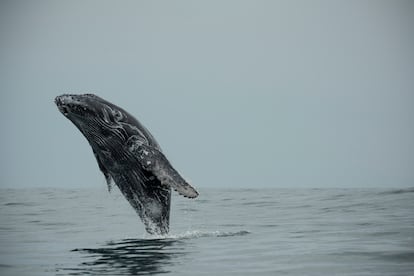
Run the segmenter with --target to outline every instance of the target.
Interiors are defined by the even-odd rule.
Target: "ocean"
[[[0,275],[189,275],[410,275],[414,275],[414,188],[393,190],[387,189],[199,189],[200,197],[194,200],[188,200],[174,193],[172,200],[170,234],[164,237],[146,235],[142,222],[117,189],[109,193],[103,187],[94,189],[0,189]]]

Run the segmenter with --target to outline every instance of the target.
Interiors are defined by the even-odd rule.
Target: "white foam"
[[[211,231],[193,230],[189,230],[184,232],[175,234],[174,233],[170,233],[166,235],[153,235],[145,234],[143,238],[146,239],[172,239],[176,240],[185,239],[193,239],[197,238],[214,237],[225,237],[240,236],[245,235],[251,233],[248,231],[239,231],[235,232],[221,231]]]

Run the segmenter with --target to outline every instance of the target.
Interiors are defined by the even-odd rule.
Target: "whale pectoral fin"
[[[151,171],[163,185],[169,186],[179,193],[181,195],[185,197],[191,198],[195,198],[198,196],[198,192],[172,167],[170,163],[164,155],[158,150],[149,146],[141,145],[137,150],[137,154],[142,166],[146,170]]]
[[[109,172],[103,165],[99,157],[95,151],[94,149],[93,151],[94,155],[97,161],[100,171],[104,174],[108,189],[108,192],[111,192],[112,188],[114,184],[114,182]]]

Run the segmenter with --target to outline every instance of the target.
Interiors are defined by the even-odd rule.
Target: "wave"
[[[391,194],[401,194],[410,193],[414,193],[414,187],[409,187],[411,188],[398,189],[394,189],[382,192],[380,194],[384,195]]]

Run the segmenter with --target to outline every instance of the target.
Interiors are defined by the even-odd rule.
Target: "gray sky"
[[[147,1],[12,1],[0,2],[0,78],[1,166],[0,187],[96,187],[105,183],[86,140],[72,124],[59,113],[53,102],[55,96],[64,93],[95,93],[121,106],[137,117],[154,135],[175,167],[197,187],[395,187],[414,186],[414,6],[412,1]]]

